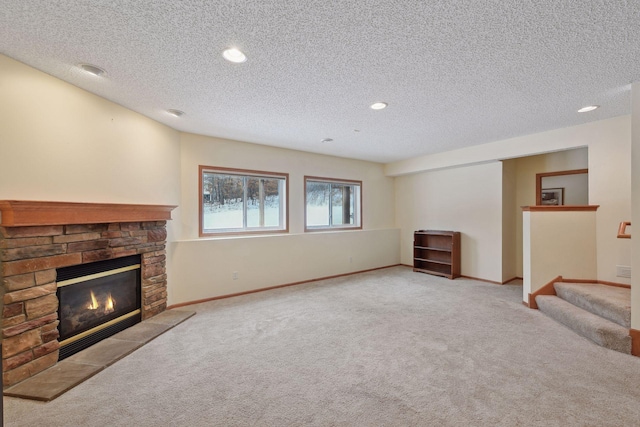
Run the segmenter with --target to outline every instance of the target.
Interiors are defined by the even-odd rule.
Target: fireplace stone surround
[[[2,296],[2,354],[3,386],[7,387],[20,382],[58,363],[58,306],[56,276],[56,268],[139,254],[141,258],[141,283],[142,321],[165,311],[167,303],[166,246],[166,221],[171,219],[171,211],[176,206],[160,205],[131,205],[84,203],[11,201],[0,201],[0,292]]]

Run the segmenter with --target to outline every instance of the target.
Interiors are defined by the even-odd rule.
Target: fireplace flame
[[[91,301],[88,305],[87,308],[90,310],[95,310],[99,308],[99,306],[96,298],[92,290],[91,291]]]
[[[106,302],[101,296],[101,300],[104,304],[100,312],[103,314],[108,314],[114,312],[115,310],[116,301],[112,296],[110,292],[106,300]],[[91,302],[88,303],[87,308],[89,310],[97,310],[101,308],[101,304],[99,304],[97,299],[92,289],[90,292]]]
[[[105,314],[106,313],[110,313],[114,311],[115,309],[115,302],[112,297],[110,292],[106,302]]]

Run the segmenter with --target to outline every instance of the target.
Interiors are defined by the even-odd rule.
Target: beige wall
[[[170,295],[170,304],[175,304],[304,281],[398,264],[399,233],[397,229],[376,229],[346,232],[312,233],[218,239],[205,239],[173,242],[169,243],[170,283],[174,283]],[[233,279],[233,272],[237,272],[237,279]]]
[[[159,204],[179,204],[180,155],[179,132],[148,118],[4,56],[0,54],[0,153],[2,160],[0,171],[0,199],[23,200]]]
[[[632,224],[640,224],[640,82],[632,84],[632,156],[631,160],[632,164],[632,213],[631,220]],[[636,330],[640,330],[640,232],[634,232],[632,227],[631,232],[633,237],[630,241],[633,245],[633,255],[631,264],[632,270],[632,310],[631,327]],[[636,230],[640,230],[640,227],[635,227]]]
[[[618,224],[623,221],[629,221],[631,217],[631,164],[630,160],[631,152],[631,121],[629,115],[607,121],[599,122],[607,125],[598,129],[593,142],[589,142],[589,204],[599,206],[596,219],[598,256],[597,261],[598,276],[599,280],[630,284],[629,279],[616,276],[616,265],[631,266],[631,242],[627,239],[617,239]]]
[[[159,204],[181,205],[173,213],[174,220],[168,223],[169,238],[167,270],[169,277],[169,304],[264,287],[395,264],[399,262],[398,230],[394,230],[393,179],[385,176],[381,164],[324,156],[180,133],[141,115],[4,56],[0,55],[0,150],[3,162],[0,172],[0,199]],[[227,239],[198,239],[198,164],[290,172],[290,235]],[[303,174],[363,180],[363,231],[303,234]],[[230,269],[239,272],[239,280],[231,282]],[[227,268],[223,279],[220,266]]]
[[[182,196],[181,240],[194,239],[198,237],[198,166],[202,165],[289,173],[290,233],[304,233],[304,175],[343,179],[362,180],[362,212],[364,229],[376,229],[394,227],[394,190],[393,179],[385,176],[382,164],[322,155],[235,141],[184,133],[181,138]]]
[[[522,226],[517,223],[520,216],[515,213],[521,209],[517,203],[517,170],[515,162],[506,160],[503,164],[502,196],[502,281],[505,282],[517,277],[522,278],[522,269],[518,270],[518,252],[522,253],[522,244],[518,248],[516,236],[518,232],[522,233]],[[520,266],[522,265],[520,255]]]
[[[363,231],[318,234],[317,242],[329,252],[346,235],[366,246],[359,256],[376,261],[371,264],[363,263],[346,249],[323,270],[322,276],[399,262],[411,264],[410,248],[414,229],[427,227],[461,229],[463,237],[463,274],[495,281],[505,280],[510,273],[504,253],[510,244],[504,233],[510,226],[500,220],[506,215],[501,198],[504,191],[503,172],[498,163],[480,163],[586,146],[589,150],[589,203],[602,205],[597,214],[598,279],[622,282],[615,275],[615,265],[631,265],[631,241],[614,238],[618,223],[630,219],[631,169],[631,117],[625,116],[577,126],[384,165],[222,140],[181,133],[111,102],[8,58],[0,54],[0,153],[4,162],[0,171],[0,199],[78,201],[125,203],[180,204],[168,226],[170,241],[179,241],[177,255],[170,254],[170,260],[204,245],[208,254],[217,254],[221,239],[197,240],[197,164],[290,172],[290,236],[254,237],[287,254],[299,244],[303,226],[302,191],[304,174],[363,180]],[[177,289],[194,287],[188,278],[199,274],[197,269],[185,276],[169,261],[170,303],[178,303],[178,295],[213,295],[235,289],[225,284],[218,289],[208,284],[195,292],[182,292]],[[393,229],[396,223],[402,230],[401,244],[394,250]],[[309,267],[303,281],[314,278],[319,274],[315,265]],[[486,258],[487,250],[504,255],[498,263]],[[286,268],[288,260],[272,265],[270,272]],[[291,277],[275,275],[276,282],[286,282]],[[423,196],[424,183],[428,186],[431,200]],[[244,239],[237,239],[237,245],[252,247]],[[352,256],[352,265],[344,266],[344,259]],[[394,184],[392,176],[407,175]],[[304,234],[306,241],[314,241],[314,235]],[[181,280],[171,282],[171,275]]]
[[[509,235],[516,240],[514,244],[516,252],[514,256],[516,276],[523,277],[523,247],[522,232],[523,228],[522,217],[522,206],[531,206],[536,204],[536,174],[541,173],[568,170],[583,169],[588,167],[588,148],[578,148],[539,155],[507,160],[503,162],[506,166],[514,168],[515,173],[513,177],[515,181],[515,204],[511,213],[515,221],[515,234]]]
[[[588,147],[589,183],[589,204],[601,205],[596,218],[597,240],[597,279],[622,283],[628,283],[628,279],[616,277],[616,265],[631,265],[630,241],[616,238],[618,224],[629,219],[631,215],[630,195],[631,191],[631,116],[622,116],[571,127],[499,141],[458,150],[392,163],[385,166],[386,173],[390,176],[399,176],[418,173],[441,168],[461,166],[473,167],[480,162],[509,159],[576,148]],[[493,187],[495,192],[501,192],[502,184]],[[457,167],[456,171],[463,171],[465,167]]]
[[[396,226],[401,229],[401,260],[403,264],[413,265],[413,232],[418,229],[451,230],[461,232],[461,275],[497,282],[503,281],[502,261],[502,165],[499,161],[486,164],[407,175],[396,178]]]
[[[596,258],[596,212],[592,211],[570,212],[535,212],[524,211],[523,216],[524,265],[523,286],[523,301],[528,301],[528,294],[534,292],[558,276],[570,279],[586,279],[591,280],[597,275]]]
[[[175,285],[169,295],[169,303],[174,304],[324,277],[392,265],[399,264],[399,231],[394,228],[394,179],[384,176],[382,164],[334,157],[191,134],[182,134],[181,143],[182,194],[181,207],[180,240],[170,245],[169,282]],[[232,238],[198,238],[198,165],[289,173],[289,234]],[[362,193],[363,230],[304,233],[304,175],[362,181]],[[232,279],[235,271],[239,279]]]

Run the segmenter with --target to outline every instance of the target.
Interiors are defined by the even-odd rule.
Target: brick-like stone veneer
[[[56,364],[58,360],[58,306],[56,276],[56,268],[139,254],[141,255],[142,320],[147,319],[165,310],[167,299],[166,253],[166,221],[150,221],[146,222],[126,222],[106,224],[0,227],[0,276],[2,283],[1,290],[4,303],[2,333],[3,386],[11,386]]]

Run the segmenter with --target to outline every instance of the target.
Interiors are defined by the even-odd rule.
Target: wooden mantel
[[[0,204],[0,226],[5,227],[84,224],[156,221],[162,221],[171,220],[171,211],[177,206],[173,205],[152,205],[92,203],[57,202],[35,201],[14,201],[2,200]]]
[[[571,211],[597,211],[600,205],[562,205],[558,206],[554,205],[536,205],[534,206],[522,206],[522,211],[543,212],[548,212]]]

